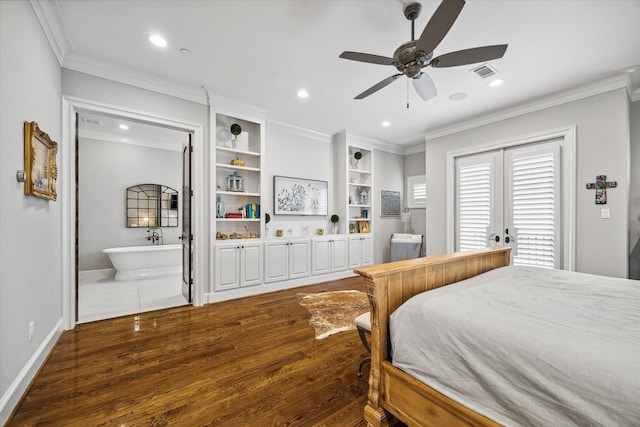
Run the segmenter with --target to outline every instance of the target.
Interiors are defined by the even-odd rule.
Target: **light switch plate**
[[[608,209],[603,209],[605,208],[601,209],[601,219],[610,219],[610,210]]]

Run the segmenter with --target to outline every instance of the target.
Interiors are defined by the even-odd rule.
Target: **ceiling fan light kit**
[[[465,0],[443,0],[425,27],[419,39],[415,40],[415,20],[420,14],[422,8],[419,3],[409,4],[404,11],[405,17],[411,21],[411,41],[405,43],[396,49],[392,58],[358,52],[346,51],[341,54],[339,58],[382,65],[390,65],[395,66],[399,73],[388,77],[355,97],[355,99],[362,99],[376,92],[390,84],[403,75],[413,80],[414,88],[424,102],[436,96],[437,92],[434,84],[430,76],[421,70],[426,67],[443,68],[478,63],[500,58],[505,54],[508,44],[479,47],[461,50],[444,54],[434,58],[433,54],[434,50],[444,38],[456,20],[465,4]]]

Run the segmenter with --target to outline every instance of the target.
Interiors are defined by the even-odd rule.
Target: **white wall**
[[[61,71],[29,2],[23,1],[0,1],[0,194],[0,354],[0,424],[4,423],[62,328],[61,201],[48,201],[24,195],[23,184],[16,182],[16,171],[24,169],[23,150],[23,121],[35,121],[56,143],[61,141]],[[28,339],[28,325],[31,320],[35,325],[35,333],[30,343]],[[60,191],[60,178],[60,174],[56,190]]]
[[[430,255],[445,253],[445,225],[450,218],[445,218],[445,186],[446,152],[504,140],[573,124],[577,125],[577,182],[576,271],[627,278],[629,209],[628,198],[629,99],[625,88],[612,91],[550,108],[427,141],[426,151],[427,198],[429,207],[426,211],[427,223],[427,250]],[[606,175],[608,180],[617,181],[618,187],[609,191],[607,208],[611,210],[611,219],[600,219],[600,206],[594,204],[595,197],[594,190],[587,190],[584,184],[595,181],[596,175]]]
[[[335,209],[334,181],[331,137],[326,135],[307,133],[298,129],[277,123],[266,121],[266,147],[265,152],[266,170],[262,178],[266,180],[266,190],[262,198],[262,212],[270,214],[271,220],[267,226],[268,230],[267,238],[275,237],[276,229],[282,229],[285,236],[301,236],[304,232],[304,228],[308,226],[308,232],[313,235],[317,229],[323,228],[327,234],[332,228],[329,218]],[[273,179],[274,175],[327,181],[329,190],[329,212],[327,216],[301,216],[275,215],[273,207]]]
[[[405,174],[404,189],[405,193],[404,197],[405,205],[407,201],[406,196],[406,177],[425,175],[425,154],[423,150],[421,152],[410,154],[404,156],[404,168]],[[411,217],[411,221],[409,225],[409,232],[413,234],[419,234],[426,237],[426,217],[425,208],[410,208]],[[427,209],[429,206],[429,200],[427,200]]]
[[[404,226],[399,216],[388,217],[380,216],[381,208],[380,191],[383,190],[401,191],[401,200],[404,200],[405,192],[404,156],[379,150],[375,150],[374,157],[374,194],[371,195],[373,204],[374,216],[374,224],[372,229],[374,234],[374,263],[377,264],[390,261],[390,239],[392,234],[398,232],[403,232]]]
[[[127,188],[134,185],[151,183],[168,186],[178,191],[180,205],[182,197],[182,152],[165,150],[86,138],[81,138],[79,142],[79,271],[113,268],[107,256],[101,252],[104,248],[114,247],[146,245],[152,244],[145,239],[149,235],[144,228],[126,228],[125,196]],[[163,244],[179,244],[180,227],[162,227]]]
[[[631,141],[630,154],[630,162],[632,166],[630,172],[630,209],[629,240],[630,253],[629,262],[629,277],[635,279],[640,279],[640,166],[640,100],[631,104],[630,113],[630,137]]]

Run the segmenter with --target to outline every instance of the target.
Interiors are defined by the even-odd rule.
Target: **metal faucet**
[[[159,228],[148,228],[146,233],[150,233],[150,236],[146,236],[146,240],[151,241],[152,245],[163,245],[163,239],[162,230]]]

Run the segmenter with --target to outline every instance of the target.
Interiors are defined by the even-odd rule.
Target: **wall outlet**
[[[34,321],[30,321],[29,324],[29,342],[31,342],[33,338],[35,330],[35,325]]]

